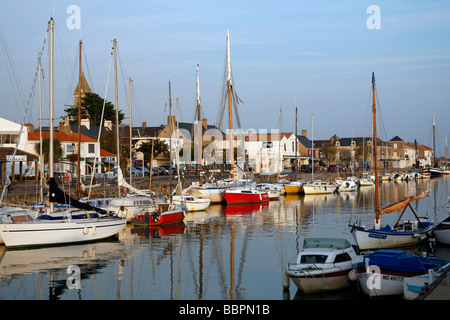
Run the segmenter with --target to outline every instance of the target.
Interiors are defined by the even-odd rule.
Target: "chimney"
[[[90,120],[88,119],[81,119],[81,123],[80,124],[81,126],[85,126],[89,131],[90,129]]]
[[[145,129],[146,127],[146,121],[143,121],[142,124],[142,129]]]
[[[34,125],[30,123],[26,123],[28,124],[23,124],[27,127],[28,127],[29,134],[30,133],[34,133]]]
[[[306,129],[302,129],[302,137],[303,135],[306,139],[307,137],[307,130]]]
[[[61,132],[65,133],[69,135],[71,134],[71,132],[70,121],[68,117],[67,116],[64,120],[64,122],[61,122],[58,127],[60,133]]]
[[[104,128],[108,130],[112,130],[112,121],[110,120],[104,120]]]
[[[207,120],[208,119],[204,118],[202,120],[202,125],[205,130],[207,129]]]

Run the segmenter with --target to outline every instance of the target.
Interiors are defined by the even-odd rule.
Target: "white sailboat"
[[[351,228],[351,232],[361,250],[390,248],[399,247],[417,244],[427,238],[431,233],[434,227],[434,223],[425,219],[420,220],[410,204],[413,201],[423,198],[425,194],[420,195],[416,197],[412,196],[404,199],[385,208],[379,209],[379,178],[375,179],[375,200],[376,205],[375,212],[376,216],[375,221],[375,226],[372,228],[367,228],[359,223],[348,224]],[[396,224],[392,227],[388,225],[382,227],[380,218],[382,214],[386,214],[404,209]],[[373,141],[377,141],[376,126],[376,113],[375,90],[375,77],[373,72],[372,75],[373,105]],[[411,208],[417,221],[406,221],[399,223],[407,207]],[[376,143],[373,143],[373,149],[375,177],[378,177],[378,168]]]
[[[98,240],[110,237],[116,234],[125,228],[126,224],[126,220],[116,216],[106,214],[105,211],[80,202],[64,194],[59,188],[55,189],[56,183],[53,176],[53,106],[53,54],[54,32],[54,22],[52,17],[49,22],[50,40],[50,70],[49,74],[50,88],[50,155],[49,160],[50,192],[50,214],[46,215],[42,215],[35,219],[26,221],[21,223],[4,223],[0,224],[0,234],[4,242],[7,247],[23,246],[47,245],[82,242]],[[82,209],[78,211],[73,211],[70,209],[54,214],[54,202],[67,203],[78,207]]]

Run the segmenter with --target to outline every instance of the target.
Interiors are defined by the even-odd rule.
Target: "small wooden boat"
[[[139,214],[136,219],[132,220],[136,224],[142,224],[152,226],[159,226],[175,224],[183,222],[186,215],[187,207],[178,205],[171,203],[159,203],[157,209],[153,208],[149,208],[147,212]]]
[[[372,297],[379,296],[390,296],[403,294],[403,284],[405,279],[421,275],[428,274],[429,270],[438,270],[447,265],[446,261],[439,259],[412,254],[402,250],[379,250],[363,255],[363,261],[359,262],[356,268],[358,275],[359,286],[364,293]]]

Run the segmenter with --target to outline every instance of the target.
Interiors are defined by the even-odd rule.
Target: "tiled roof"
[[[74,133],[73,133],[69,135],[63,132],[54,132],[54,138],[55,138],[62,142],[78,142],[78,134]],[[34,133],[28,133],[28,140],[39,140],[39,131],[35,131]],[[81,142],[92,142],[94,143],[98,141],[82,134],[81,135]],[[51,132],[47,131],[42,131],[43,138],[49,138]]]

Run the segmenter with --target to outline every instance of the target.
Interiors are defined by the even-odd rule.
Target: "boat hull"
[[[305,195],[322,194],[331,194],[335,192],[337,187],[333,185],[322,186],[304,185],[303,187],[303,191]]]
[[[303,186],[299,185],[284,185],[285,193],[288,194],[298,194],[302,192],[303,190]]]
[[[8,247],[48,245],[70,243],[93,241],[104,239],[115,235],[124,229],[127,223],[126,219],[116,218],[100,218],[98,219],[84,219],[80,221],[66,222],[68,221],[51,221],[41,222],[39,221],[27,223],[11,224],[0,224],[0,234],[4,244]]]
[[[427,222],[427,226],[421,230],[413,231],[392,231],[381,229],[372,229],[352,228],[351,232],[356,242],[361,250],[377,249],[390,248],[403,247],[417,244],[425,240],[431,234],[435,224],[431,222]]]
[[[450,245],[450,217],[449,217],[437,225],[435,229],[433,230],[433,234],[437,242],[438,242],[445,245]]]
[[[268,193],[264,192],[258,193],[251,193],[229,192],[224,192],[223,195],[227,204],[235,204],[252,203],[256,203],[265,202],[269,201],[269,197]]]
[[[350,282],[348,275],[353,266],[351,264],[348,269],[334,268],[328,270],[318,271],[308,271],[304,272],[290,271],[286,269],[285,273],[289,276],[292,281],[299,290],[305,293],[312,293],[326,291],[334,291],[343,289],[348,287]]]
[[[192,189],[192,194],[197,197],[202,198],[209,199],[211,204],[213,204],[222,203],[224,200],[223,195],[222,195],[225,189],[226,188],[196,188]]]

